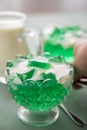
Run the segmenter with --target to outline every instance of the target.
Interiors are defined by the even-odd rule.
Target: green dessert
[[[63,57],[57,56],[58,57],[53,57],[49,55],[45,55],[45,56],[30,57],[26,57],[18,56],[12,60],[9,61],[6,66],[6,75],[7,85],[9,90],[12,95],[12,96],[16,101],[17,103],[26,108],[33,111],[45,111],[49,110],[53,108],[62,102],[67,95],[70,89],[70,86],[72,82],[73,76],[73,69],[72,65],[68,64]]]
[[[52,56],[55,56],[60,55],[65,57],[67,61],[72,62],[74,58],[73,52],[74,50],[74,46],[77,41],[83,39],[87,38],[87,30],[83,29],[78,26],[68,26],[66,27],[59,27],[47,28],[43,30],[43,52],[48,52],[52,54]]]

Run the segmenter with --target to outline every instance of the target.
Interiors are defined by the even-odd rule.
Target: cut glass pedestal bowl
[[[6,67],[6,79],[8,88],[13,98],[20,106],[20,107],[18,110],[18,115],[21,120],[25,123],[29,125],[36,126],[46,126],[56,121],[59,116],[59,112],[58,105],[62,103],[69,92],[71,84],[72,84],[73,76],[73,66],[66,62],[64,58],[59,56],[55,57],[44,55],[46,56],[29,57],[18,56],[14,58],[14,59],[7,62]]]

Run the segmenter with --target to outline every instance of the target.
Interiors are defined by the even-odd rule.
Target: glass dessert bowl
[[[72,62],[74,59],[74,55],[73,53],[75,44],[80,40],[85,39],[87,39],[87,30],[82,28],[79,26],[66,26],[60,27],[56,26],[52,26],[50,27],[44,28],[42,32],[42,36],[43,52],[48,52],[54,56],[60,55],[65,57],[68,62]]]
[[[44,55],[46,56],[38,56],[31,58],[33,57],[26,56],[28,57],[18,56],[14,58],[14,59],[7,62],[6,67],[6,79],[8,88],[12,96],[15,100],[21,107],[18,110],[18,115],[21,120],[25,123],[34,126],[46,126],[56,121],[59,116],[59,112],[58,105],[62,103],[67,95],[68,95],[73,78],[73,66],[66,62],[64,58],[59,56],[55,57],[53,57],[47,54]]]

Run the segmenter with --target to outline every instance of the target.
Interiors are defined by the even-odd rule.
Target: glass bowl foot
[[[47,126],[51,124],[57,120],[59,116],[59,111],[58,107],[56,107],[48,111],[40,112],[34,112],[27,109],[22,106],[18,109],[18,117],[25,123],[29,125],[41,127],[39,126]]]

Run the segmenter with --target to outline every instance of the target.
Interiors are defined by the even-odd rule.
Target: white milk
[[[0,12],[0,74],[4,74],[4,69],[7,61],[15,57],[15,56],[19,54],[23,55],[27,55],[29,51],[26,43],[25,39],[20,40],[22,41],[18,40],[21,35],[24,31],[25,30],[24,27],[25,15],[21,13],[13,12]]]

